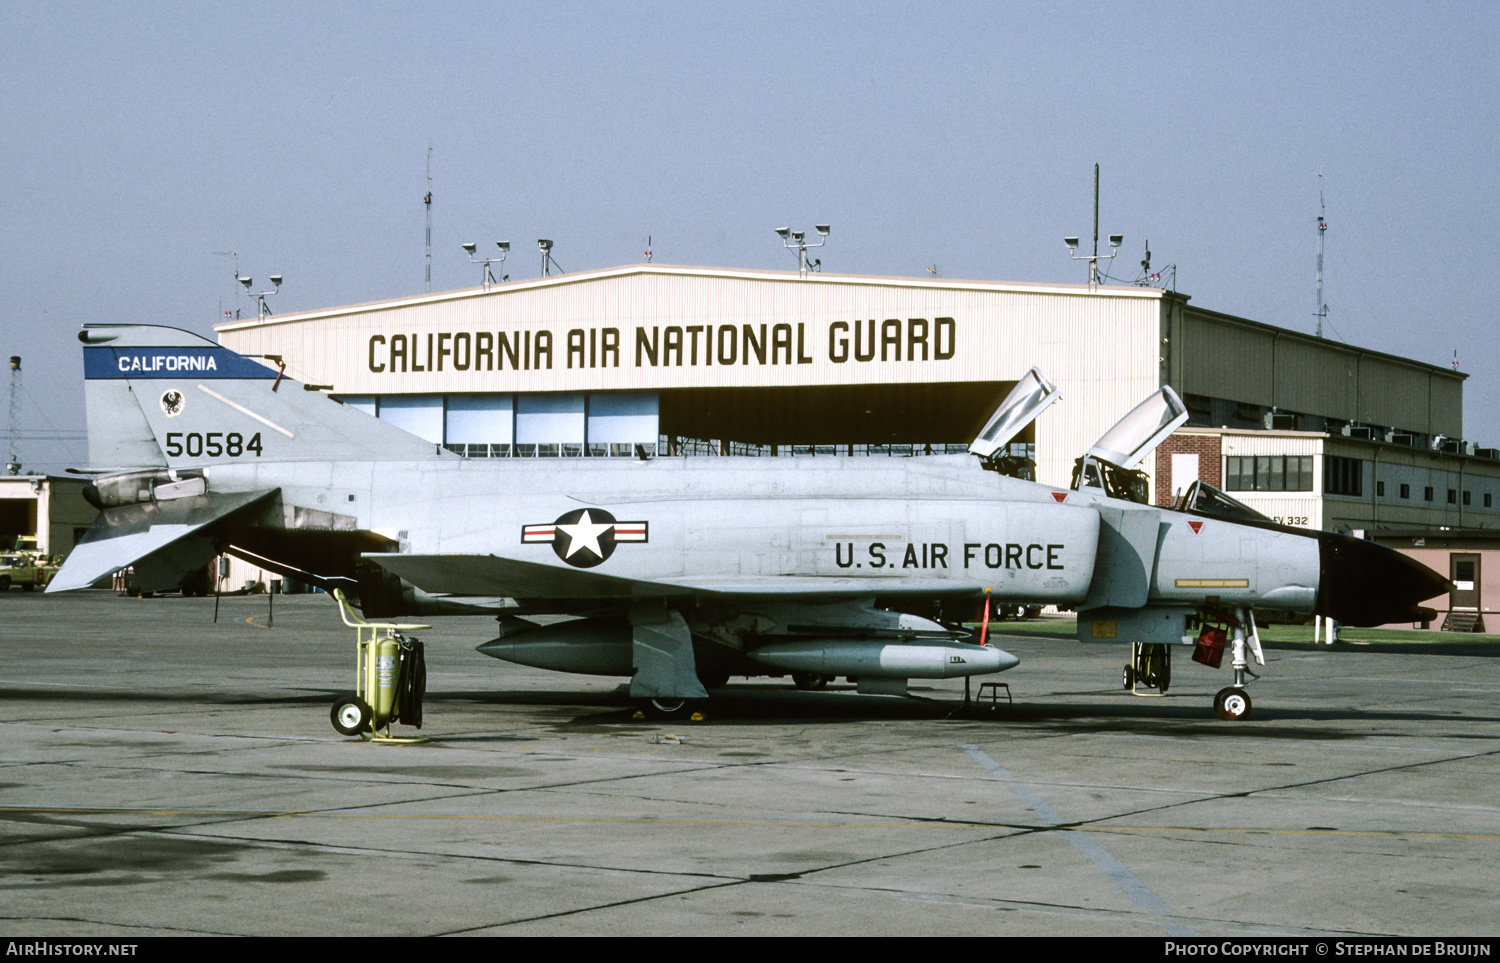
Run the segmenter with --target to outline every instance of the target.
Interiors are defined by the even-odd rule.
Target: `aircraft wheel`
[[[1224,721],[1236,721],[1245,717],[1249,712],[1252,705],[1250,697],[1244,689],[1237,687],[1228,687],[1219,691],[1214,700],[1215,710],[1217,718]]]
[[[1134,674],[1133,667],[1127,664],[1123,667],[1122,680],[1124,689],[1128,690],[1132,688],[1134,683]]]
[[[811,691],[824,689],[830,681],[830,677],[813,673],[800,673],[794,672],[791,676],[794,685],[799,689]]]
[[[659,698],[650,700],[645,704],[646,714],[651,717],[659,719],[678,719],[687,717],[692,710],[687,700],[672,698]]]
[[[350,697],[337,703],[332,707],[331,720],[335,730],[346,736],[356,736],[371,729],[372,711],[368,704],[357,697]]]

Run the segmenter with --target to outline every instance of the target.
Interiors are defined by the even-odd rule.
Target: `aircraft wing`
[[[364,557],[425,592],[436,595],[471,596],[497,596],[513,598],[590,599],[666,597],[685,593],[657,583],[488,555],[443,554],[430,555],[371,553]]]
[[[883,576],[860,578],[824,576],[740,576],[730,577],[669,579],[659,583],[679,586],[697,593],[731,596],[766,596],[803,599],[909,595],[925,597],[982,597],[985,587],[975,580],[921,578],[906,576]]]
[[[437,595],[559,599],[637,599],[711,595],[741,597],[814,598],[847,598],[898,595],[981,597],[985,587],[973,580],[944,580],[897,576],[860,578],[805,576],[746,576],[641,580],[490,555],[456,555],[366,554],[366,558],[425,592]]]
[[[229,516],[275,495],[278,489],[233,493],[205,493],[187,497],[112,507],[102,512],[67,558],[62,567],[46,588],[48,592],[60,592],[84,587],[122,568],[135,564]]]

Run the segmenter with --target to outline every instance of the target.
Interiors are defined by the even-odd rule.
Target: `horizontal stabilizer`
[[[47,588],[50,593],[86,587],[103,578],[236,513],[275,495],[278,489],[237,493],[208,493],[163,501],[152,501],[109,508],[101,513],[70,554]]]
[[[976,581],[905,577],[834,578],[814,576],[740,576],[720,578],[670,578],[655,580],[632,579],[573,568],[487,555],[368,554],[364,557],[428,593],[461,596],[499,596],[516,599],[631,599],[692,596],[714,596],[794,598],[840,598],[906,595],[961,598],[982,596],[985,588]]]

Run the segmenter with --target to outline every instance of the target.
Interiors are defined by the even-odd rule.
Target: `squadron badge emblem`
[[[179,390],[169,389],[160,396],[160,407],[168,417],[175,417],[183,412],[185,405],[185,398]]]
[[[569,564],[578,567],[594,567],[609,558],[619,542],[647,542],[648,525],[646,521],[620,522],[609,513],[599,508],[585,508],[568,512],[552,523],[523,525],[522,540],[524,544],[550,543],[558,557]]]

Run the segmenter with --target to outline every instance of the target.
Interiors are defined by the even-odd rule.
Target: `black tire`
[[[690,714],[692,710],[688,701],[684,699],[672,698],[657,698],[648,700],[642,707],[647,716],[656,719],[667,720],[684,718]]]
[[[812,673],[792,672],[791,677],[794,684],[798,689],[809,691],[823,690],[827,686],[830,680],[829,676]]]
[[[1133,688],[1135,679],[1133,667],[1128,664],[1123,666],[1122,678],[1123,684],[1123,688],[1127,690]]]
[[[1235,687],[1228,687],[1217,692],[1214,702],[1217,719],[1224,721],[1238,721],[1243,719],[1249,714],[1252,704],[1249,695],[1243,688]]]
[[[372,711],[369,705],[357,697],[352,696],[333,704],[330,717],[334,728],[344,736],[356,736],[371,730]]]

